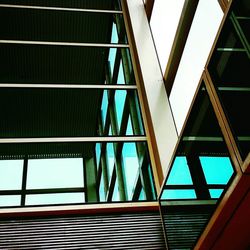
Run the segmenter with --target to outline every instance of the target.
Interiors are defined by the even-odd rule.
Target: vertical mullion
[[[26,156],[23,161],[23,171],[22,182],[21,197],[21,206],[25,206],[26,190],[27,179],[28,163],[28,157]]]

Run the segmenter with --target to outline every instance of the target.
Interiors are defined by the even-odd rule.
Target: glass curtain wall
[[[250,65],[249,50],[249,27],[250,8],[249,1],[233,1],[228,12],[214,46],[202,77],[202,81],[195,96],[178,143],[177,148],[161,193],[160,202],[169,249],[193,249],[199,237],[204,230],[211,216],[222,199],[224,202],[230,191],[224,196],[230,184],[236,180],[236,176],[240,177],[245,174],[243,167],[246,158],[250,151],[249,140],[249,128],[247,120],[249,93],[249,77],[248,70]]]
[[[122,9],[118,0],[92,1],[74,1],[70,3],[56,0],[52,1],[0,1],[1,24],[0,59],[0,101],[3,108],[0,112],[1,117],[0,128],[0,207],[50,205],[132,201],[150,201],[156,199],[147,143],[136,86],[128,41],[125,28]]]

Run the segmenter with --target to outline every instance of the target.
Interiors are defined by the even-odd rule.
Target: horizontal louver
[[[164,241],[160,217],[159,214],[146,213],[148,214],[139,214],[88,216],[76,217],[41,219],[37,219],[2,221],[0,223],[0,249],[88,249],[165,249]]]

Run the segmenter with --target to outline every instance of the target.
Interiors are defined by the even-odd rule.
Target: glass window
[[[117,179],[116,180],[113,192],[112,201],[120,201],[119,194],[118,182]]]
[[[111,80],[113,75],[114,69],[115,61],[117,50],[117,48],[110,48],[109,51],[109,55],[108,59],[110,67],[110,68]]]
[[[216,199],[220,198],[221,194],[223,193],[224,189],[209,189],[209,192],[212,199]]]
[[[250,144],[250,129],[248,116],[249,112],[250,86],[249,76],[250,62],[250,37],[249,33],[250,5],[249,1],[237,1],[232,4],[232,11],[228,13],[228,14],[209,63],[208,68],[210,74],[228,121],[239,149],[243,163],[249,152]]]
[[[1,195],[0,198],[0,205],[1,207],[10,206],[20,206],[21,204],[21,195]]]
[[[224,184],[226,185],[229,181],[234,172],[231,163],[230,159],[227,157],[206,157],[202,156],[204,157],[199,157],[201,162],[202,168],[208,185],[209,184]]]
[[[120,61],[120,64],[118,74],[117,83],[120,84],[125,84],[125,80],[123,66],[122,61]]]
[[[101,153],[101,144],[100,143],[96,143],[95,150],[96,157],[96,161],[97,169],[99,168]]]
[[[118,43],[118,39],[119,41],[118,37],[117,28],[115,23],[113,23],[112,27],[111,42],[112,43]]]
[[[0,160],[0,190],[20,190],[22,186],[23,165],[23,160]],[[10,199],[15,199],[16,196],[10,196]]]
[[[103,126],[104,128],[108,109],[108,92],[109,91],[105,90],[103,91],[103,95],[101,107],[101,112],[102,116],[101,114],[102,118]]]
[[[177,156],[174,161],[170,174],[167,180],[167,185],[171,185],[186,184],[193,184],[191,176],[187,162],[186,157],[182,156],[183,157]]]
[[[104,187],[104,176],[102,172],[101,178],[99,190],[99,198],[101,202],[107,201],[106,200],[106,199]]]
[[[109,178],[111,178],[113,172],[115,161],[115,156],[113,143],[107,143],[107,147],[106,145],[107,151],[107,156],[108,172]]]
[[[34,189],[57,188],[84,187],[83,158],[71,158],[69,159],[34,159],[29,160],[28,164],[27,181],[27,189]]]
[[[180,200],[185,199],[197,199],[196,194],[194,189],[180,189],[176,190],[164,190],[162,194],[161,199],[165,200],[166,199],[168,200],[172,199],[176,199]]]
[[[127,126],[126,133],[127,136],[132,135],[133,135],[133,131],[131,119],[131,116],[129,115]]]
[[[116,117],[117,115],[118,130],[120,131],[122,119],[123,116],[125,103],[127,92],[123,90],[116,90],[114,99],[115,101]]]
[[[136,147],[136,143],[124,143],[122,151],[122,155],[123,163],[124,168],[125,176],[127,191],[129,199],[131,199],[133,194],[135,183],[138,177],[139,164]]]
[[[26,205],[43,205],[62,204],[77,203],[81,203],[85,202],[85,198],[84,193],[79,193],[62,193],[42,194],[26,195]]]

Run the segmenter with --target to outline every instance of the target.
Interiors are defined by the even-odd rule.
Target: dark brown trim
[[[168,95],[170,95],[171,90],[173,86],[174,81],[180,62],[184,49],[186,42],[192,23],[197,7],[199,0],[185,0],[181,15],[174,40],[170,54],[167,66],[164,75],[164,79],[167,92]]]

